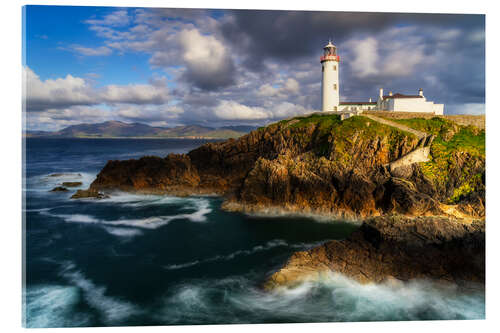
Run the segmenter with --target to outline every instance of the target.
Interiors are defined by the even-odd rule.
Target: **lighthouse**
[[[339,66],[340,58],[337,54],[335,46],[330,42],[323,48],[324,52],[320,59],[322,66],[322,111],[337,111],[339,107],[339,89],[340,91],[339,82]]]

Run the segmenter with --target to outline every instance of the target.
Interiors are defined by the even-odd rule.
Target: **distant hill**
[[[249,126],[227,126],[219,128],[208,127],[196,125],[180,126],[171,128],[163,127],[155,127],[140,123],[128,123],[117,121],[107,121],[107,122],[92,124],[81,124],[69,126],[61,130],[53,132],[39,131],[26,131],[25,137],[50,137],[54,138],[58,137],[65,138],[120,138],[143,137],[172,138],[211,138],[218,139],[237,138],[256,128]]]

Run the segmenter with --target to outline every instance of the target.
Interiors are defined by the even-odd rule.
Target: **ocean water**
[[[319,281],[306,282],[294,288],[281,288],[271,292],[263,291],[260,286],[270,274],[282,265],[293,252],[309,249],[331,239],[343,239],[359,226],[341,221],[322,221],[301,217],[254,217],[220,210],[222,199],[215,197],[177,197],[118,193],[105,200],[69,200],[73,192],[48,192],[64,181],[82,181],[80,188],[87,188],[107,160],[136,158],[145,155],[164,156],[171,152],[186,152],[202,144],[203,140],[65,139],[26,139],[26,174],[23,192],[25,196],[25,284],[23,290],[23,314],[25,327],[55,327],[258,323],[356,321],[455,319],[481,319],[485,317],[484,292],[463,292],[450,287],[437,286],[427,281],[413,281],[403,285],[372,284],[362,285],[341,275],[332,274]]]

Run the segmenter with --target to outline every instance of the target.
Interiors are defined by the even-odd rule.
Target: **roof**
[[[406,95],[398,93],[395,94],[391,96],[389,95],[385,95],[384,94],[383,99],[400,98],[422,98],[422,96],[418,95]]]
[[[323,48],[335,47],[331,42],[330,40],[329,43]]]
[[[378,103],[376,102],[369,102],[365,101],[367,102],[341,102],[338,104],[343,105],[375,105]]]

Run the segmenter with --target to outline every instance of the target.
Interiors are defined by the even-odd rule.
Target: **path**
[[[363,116],[383,124],[393,127],[397,128],[403,131],[409,132],[417,136],[420,139],[425,138],[429,135],[427,133],[413,129],[409,127],[389,120],[372,115],[368,114],[360,114]]]
[[[405,155],[394,161],[389,163],[389,167],[391,172],[392,172],[398,168],[421,162],[425,162],[429,161],[430,149],[431,144],[434,138],[434,135],[430,135],[424,132],[416,130],[404,125],[382,118],[373,115],[367,114],[361,114],[365,117],[383,124],[389,126],[411,133],[418,137],[419,142],[416,148],[410,152]]]

